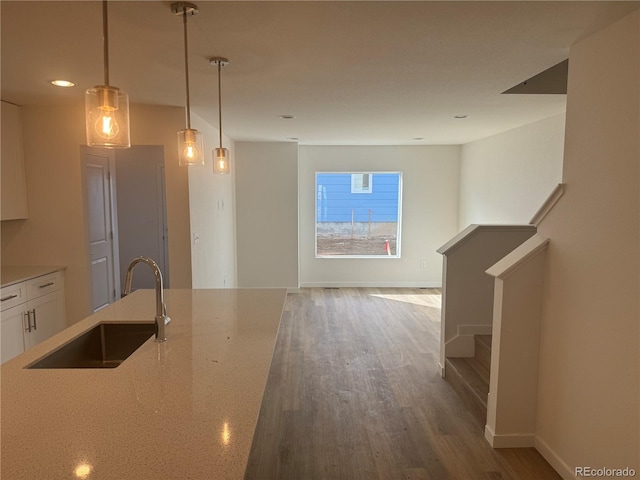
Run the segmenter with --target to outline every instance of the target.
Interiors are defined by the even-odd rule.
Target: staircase
[[[486,425],[487,414],[487,399],[489,391],[489,384],[491,360],[491,345],[492,339],[491,335],[475,335],[475,357],[461,358],[448,357],[445,362],[445,378],[464,401],[482,428]]]

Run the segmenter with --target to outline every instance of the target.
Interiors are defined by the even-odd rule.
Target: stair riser
[[[479,365],[488,372],[490,371],[491,363],[491,344],[490,340],[482,339],[480,336],[476,335],[474,341],[475,339],[475,353],[474,357]],[[487,379],[488,382],[488,376]]]

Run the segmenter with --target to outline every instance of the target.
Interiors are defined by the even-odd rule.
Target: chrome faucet
[[[151,268],[155,276],[156,302],[156,314],[155,319],[156,329],[155,342],[164,342],[167,340],[165,332],[165,325],[169,323],[170,319],[166,314],[166,306],[164,302],[163,285],[163,281],[161,272],[155,261],[147,257],[140,256],[131,261],[127,269],[123,294],[124,297],[131,292],[132,276],[134,267],[139,263],[145,263]]]

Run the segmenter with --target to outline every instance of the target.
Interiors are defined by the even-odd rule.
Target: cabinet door
[[[2,126],[1,131],[1,152],[0,159],[2,172],[1,185],[0,220],[22,219],[27,218],[27,198],[23,146],[22,120],[20,107],[2,101],[0,105]]]
[[[64,298],[61,291],[56,291],[29,301],[27,306],[28,310],[32,312],[30,316],[31,326],[31,332],[28,336],[29,338],[28,345],[24,345],[27,349],[32,347],[62,330],[65,328],[66,324],[64,316]]]
[[[1,341],[0,350],[0,361],[3,363],[12,358],[25,351],[24,340],[24,332],[26,324],[26,305],[22,304],[12,308],[4,310],[1,315],[0,328],[0,337]]]

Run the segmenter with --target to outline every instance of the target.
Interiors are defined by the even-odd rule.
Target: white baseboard
[[[577,478],[574,474],[573,470],[551,449],[551,447],[539,437],[535,435],[535,441],[534,446],[536,449],[564,480],[576,480]]]
[[[518,448],[535,447],[535,438],[536,438],[534,434],[518,434],[498,435],[494,433],[488,425],[485,425],[485,438],[493,448]]]
[[[485,426],[485,438],[493,448],[523,448],[532,447],[536,449],[541,455],[564,480],[578,480],[569,466],[538,436],[533,434],[496,435],[487,424]]]
[[[474,335],[492,335],[492,325],[458,325],[457,330],[457,335],[452,338],[445,343],[445,357],[469,358],[475,356],[475,342]]]
[[[492,325],[490,324],[488,325],[458,325],[458,335],[492,335]]]
[[[373,288],[441,288],[441,282],[301,282],[300,286],[304,288]]]

